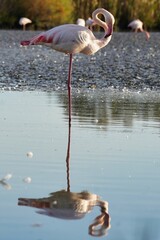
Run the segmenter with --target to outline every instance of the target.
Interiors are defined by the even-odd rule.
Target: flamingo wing
[[[95,38],[91,31],[82,26],[77,25],[73,24],[65,24],[67,25],[62,25],[51,29],[51,30],[44,32],[40,33],[39,35],[32,38],[31,40],[27,41],[23,41],[22,40],[21,45],[25,46],[28,45],[44,45],[49,46],[54,49],[61,52],[68,53],[76,53],[80,52],[85,48],[86,48],[90,41],[91,42]]]

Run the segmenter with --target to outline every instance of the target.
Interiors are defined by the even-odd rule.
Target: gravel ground
[[[104,48],[92,56],[87,56],[82,54],[78,54],[74,56],[73,66],[72,89],[108,89],[140,91],[153,90],[159,92],[160,88],[160,33],[158,32],[151,33],[151,37],[149,41],[146,41],[144,34],[140,33],[135,34],[130,32],[124,33],[120,33],[114,32],[111,42]],[[55,51],[49,48],[42,46],[20,47],[20,41],[29,39],[40,32],[24,31],[10,31],[0,30],[0,50],[1,54],[0,61],[0,90],[41,90],[45,91],[60,90],[66,89],[69,59],[67,55]]]

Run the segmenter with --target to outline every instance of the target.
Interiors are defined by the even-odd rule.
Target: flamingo
[[[130,27],[133,31],[138,32],[139,29],[140,32],[144,32],[146,36],[147,41],[150,37],[150,36],[149,32],[145,31],[143,28],[143,22],[138,19],[135,20],[133,20],[133,21],[129,23],[128,27]]]
[[[25,30],[26,23],[27,24],[31,23],[33,22],[29,19],[25,17],[22,17],[21,19],[20,17],[19,24],[23,26],[23,30]]]
[[[86,21],[86,25],[92,32],[93,29],[92,28],[95,24],[94,20],[93,19],[89,17]]]
[[[82,53],[87,55],[91,55],[95,53],[99,50],[104,47],[110,42],[112,35],[114,22],[115,20],[112,14],[106,10],[102,8],[98,8],[92,13],[92,17],[95,23],[102,27],[104,30],[104,35],[101,39],[97,39],[94,35],[91,30],[87,29],[86,27],[75,24],[67,24],[55,27],[45,32],[40,33],[39,35],[34,37],[30,40],[20,42],[22,46],[32,45],[44,45],[50,47],[55,50],[67,54],[69,54],[70,58],[69,65],[68,82],[69,116],[69,126],[71,123],[71,82],[72,68],[73,54]],[[100,20],[98,16],[100,13],[104,16],[105,21]]]
[[[81,18],[78,18],[76,23],[78,24],[76,25],[85,26],[85,20]]]

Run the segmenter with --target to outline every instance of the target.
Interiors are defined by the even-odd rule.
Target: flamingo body
[[[29,23],[33,23],[32,22],[30,19],[23,17],[21,19],[20,17],[19,24],[21,25],[25,25]]]
[[[143,22],[138,19],[134,20],[133,21],[129,23],[128,27],[132,28],[132,30],[139,31],[137,30],[143,31]]]

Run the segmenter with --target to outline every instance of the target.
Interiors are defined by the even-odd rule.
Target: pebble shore
[[[152,32],[149,41],[146,40],[144,33],[120,32],[114,32],[111,42],[104,48],[92,56],[88,56],[81,54],[74,55],[72,81],[72,89],[93,89],[104,90],[112,89],[121,90],[126,89],[130,91],[145,91],[147,90],[160,91],[160,32]],[[69,60],[68,55],[58,52],[44,46],[35,46],[23,47],[19,45],[22,40],[27,40],[39,33],[40,32],[28,31],[0,30],[0,50],[1,54],[0,61],[0,90],[16,90],[20,91],[27,90],[40,90],[44,91],[61,90],[67,89],[67,80]]]

